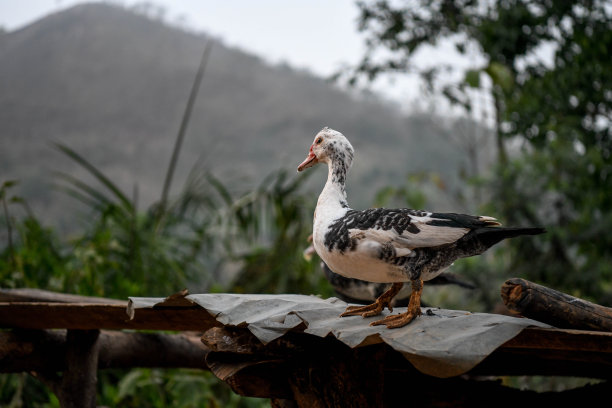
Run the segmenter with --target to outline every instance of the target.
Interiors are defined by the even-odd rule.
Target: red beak
[[[308,155],[304,161],[298,166],[297,171],[300,172],[307,168],[311,167],[318,163],[318,159],[317,158],[313,152],[311,147]]]

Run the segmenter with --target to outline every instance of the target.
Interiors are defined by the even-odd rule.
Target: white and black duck
[[[317,134],[306,158],[298,167],[298,172],[322,162],[328,165],[328,178],[318,200],[313,223],[313,245],[317,253],[332,271],[346,277],[375,282],[393,284],[373,304],[365,306],[349,306],[341,316],[360,315],[364,317],[379,315],[407,282],[411,283],[412,291],[406,313],[390,315],[371,324],[376,325],[383,324],[390,328],[402,327],[421,314],[420,301],[424,281],[432,279],[445,270],[457,259],[481,254],[490,247],[504,239],[522,235],[533,235],[545,232],[544,228],[501,228],[496,218],[452,213],[438,213],[404,208],[398,209],[375,208],[361,211],[352,209],[348,206],[345,188],[346,177],[354,158],[354,150],[347,138],[339,132],[326,127]]]

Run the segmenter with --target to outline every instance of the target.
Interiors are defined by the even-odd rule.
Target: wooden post
[[[96,394],[98,359],[98,351],[97,342],[99,335],[99,330],[68,330],[66,338],[66,368],[61,377],[53,372],[40,372],[32,374],[49,386],[58,398],[62,408],[96,408]]]
[[[67,334],[67,371],[63,373],[62,382],[62,388],[59,396],[62,406],[67,408],[88,407],[96,408],[96,394],[98,359],[98,351],[97,342],[99,335],[99,330],[69,330]]]

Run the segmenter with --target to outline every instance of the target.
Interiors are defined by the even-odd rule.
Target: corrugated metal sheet
[[[422,373],[439,377],[451,377],[467,372],[500,346],[517,335],[526,327],[551,327],[534,320],[501,315],[429,308],[423,308],[423,315],[404,327],[397,329],[388,329],[384,326],[369,326],[369,323],[381,317],[364,318],[357,316],[339,318],[348,304],[336,298],[322,299],[314,296],[294,295],[196,294],[180,298],[174,297],[167,302],[162,298],[130,298],[128,313],[133,317],[138,315],[138,309],[158,307],[187,307],[200,306],[226,326],[245,326],[264,344],[280,337],[291,330],[301,330],[305,333],[321,337],[331,335],[352,348],[384,342],[401,353]],[[394,313],[403,312],[406,308],[395,308]]]

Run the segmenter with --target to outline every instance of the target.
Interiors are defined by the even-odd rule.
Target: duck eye
[[[316,142],[317,145],[322,143],[323,139],[321,137],[317,139]]]

